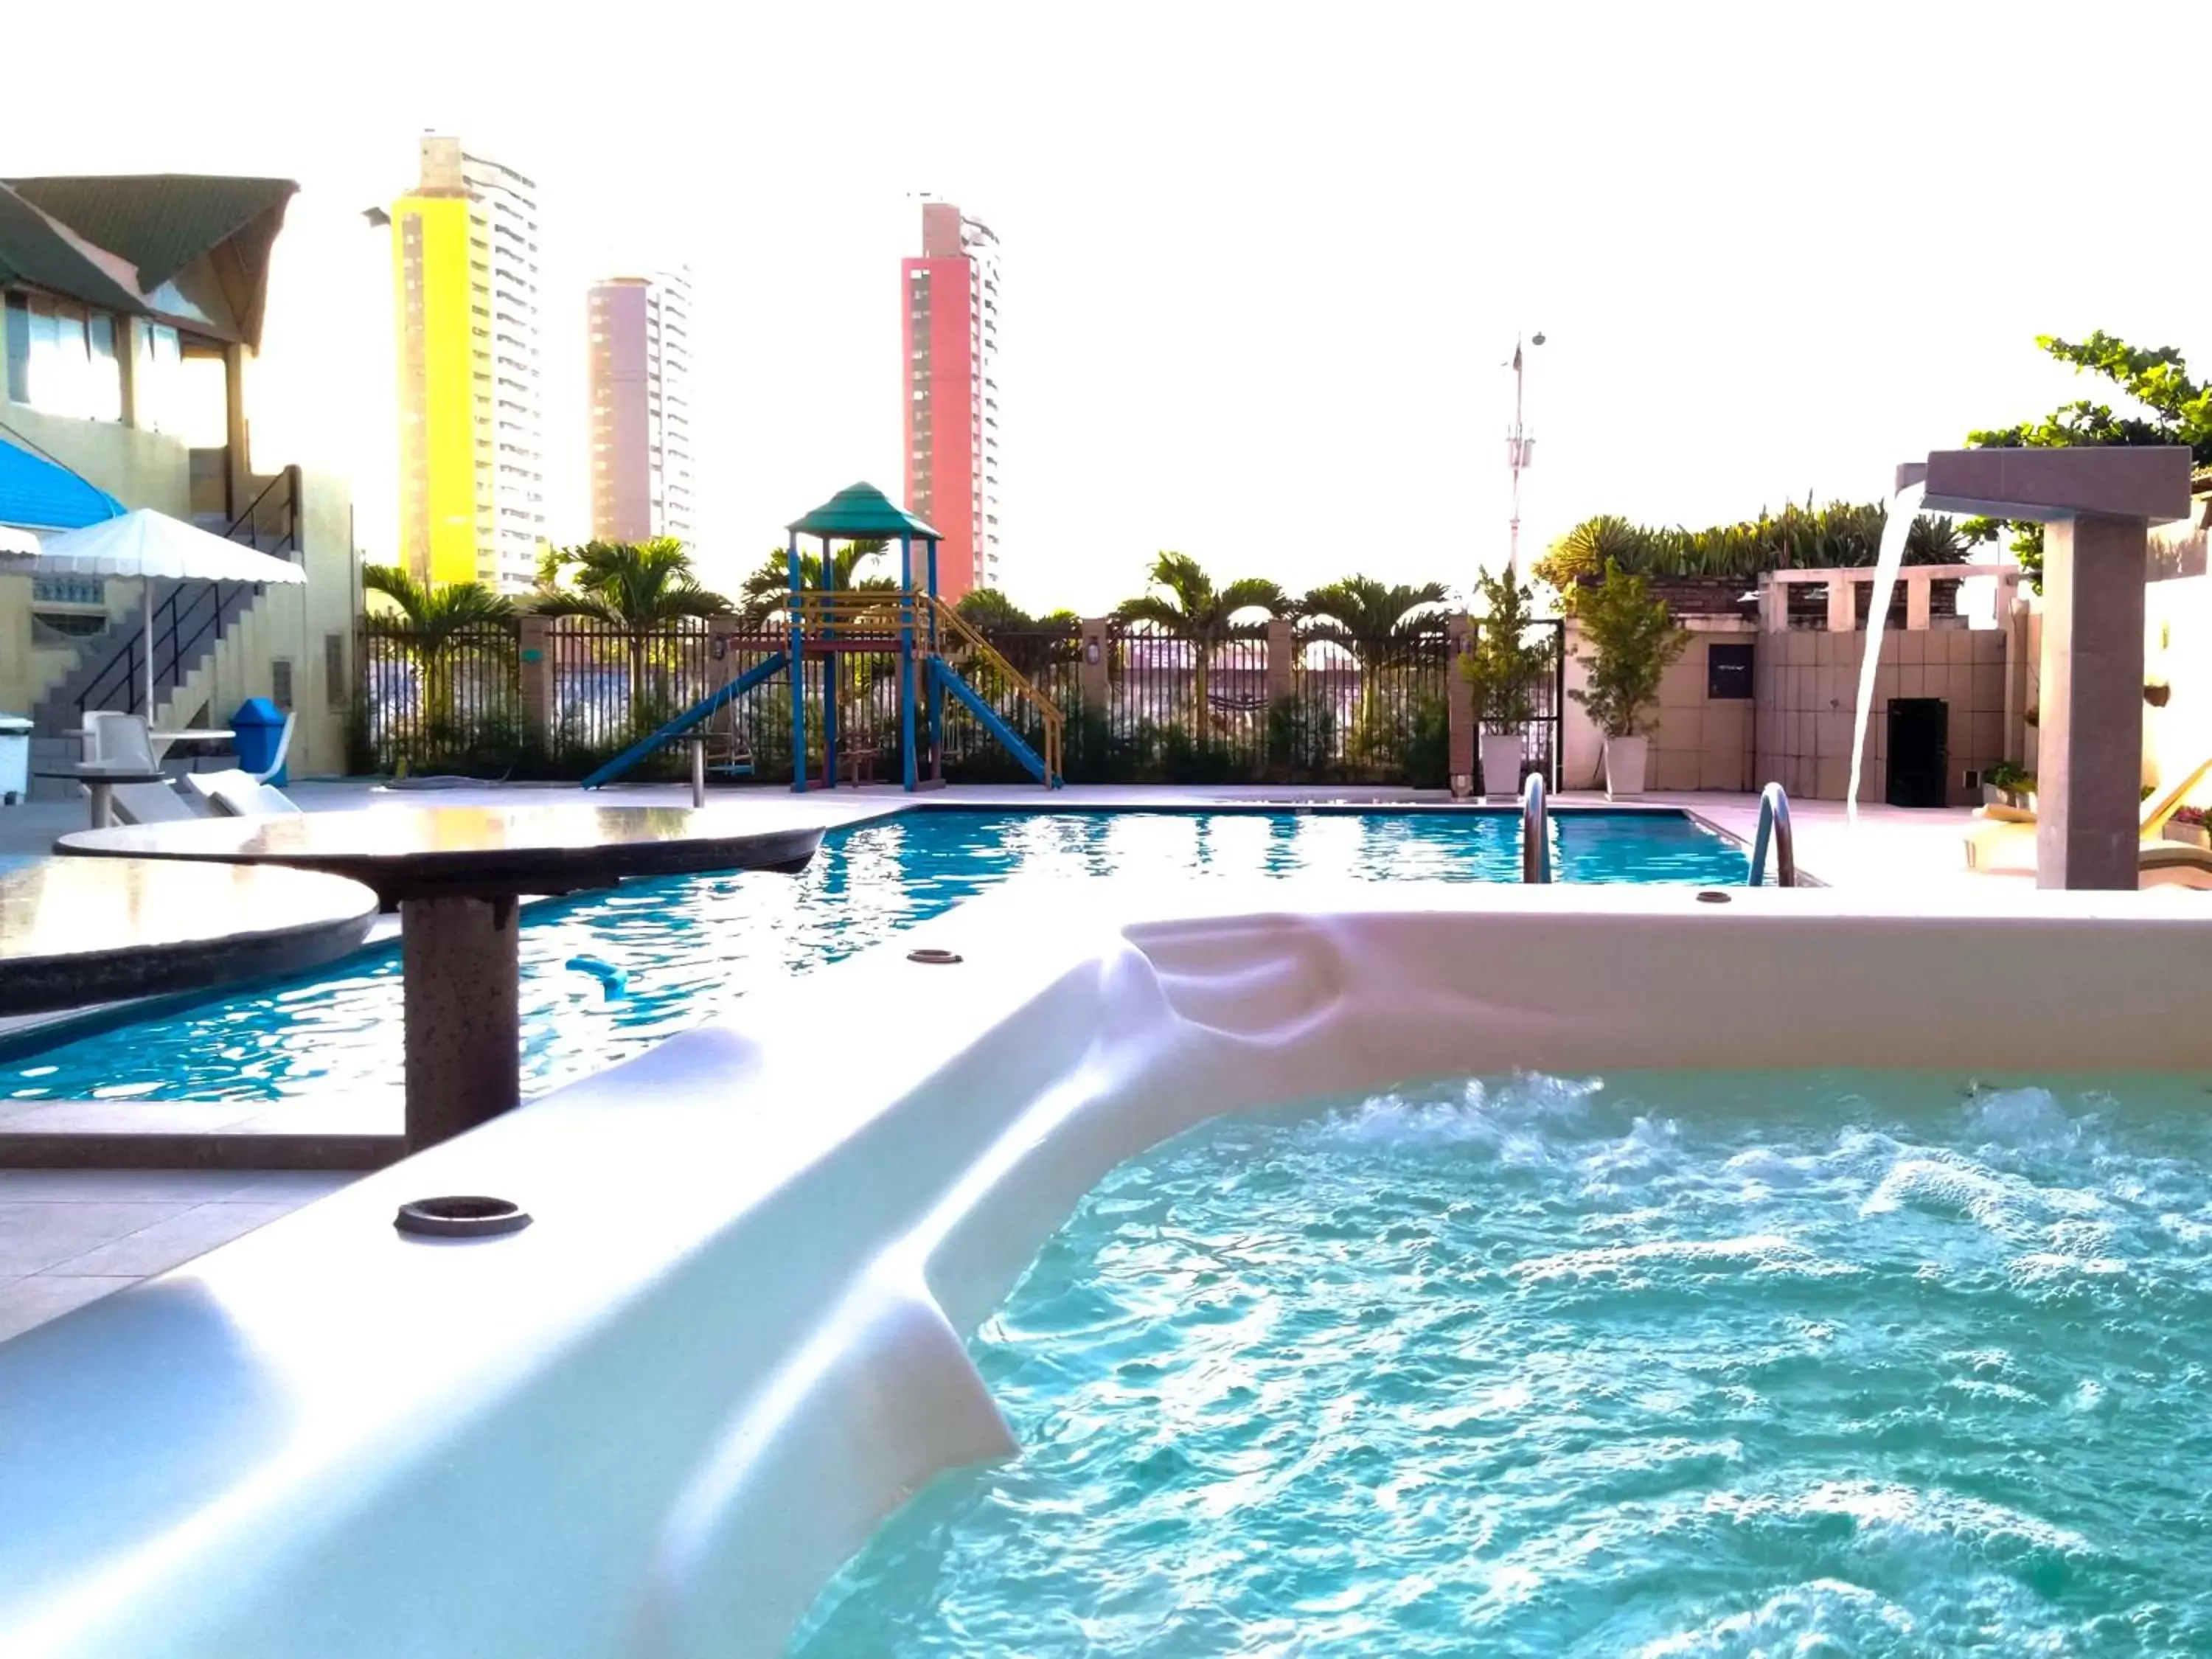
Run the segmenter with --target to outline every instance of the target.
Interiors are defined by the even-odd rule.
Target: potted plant
[[[1674,625],[1664,602],[1649,595],[1644,578],[1623,572],[1616,562],[1608,560],[1603,583],[1580,592],[1576,607],[1587,650],[1578,654],[1588,672],[1586,684],[1568,693],[1588,712],[1604,736],[1606,791],[1610,799],[1638,797],[1644,793],[1648,755],[1648,710],[1656,700],[1664,672],[1688,645],[1688,635]]]
[[[2009,762],[2000,762],[1983,770],[1981,776],[1985,804],[2023,808],[2034,787],[2034,780],[2021,765]]]
[[[1549,641],[1531,644],[1527,636],[1534,622],[1531,589],[1504,576],[1483,574],[1476,580],[1485,611],[1461,660],[1462,672],[1471,685],[1478,724],[1480,773],[1485,796],[1508,794],[1519,787],[1524,757],[1523,732],[1536,711],[1531,688],[1553,663]]]
[[[2168,818],[2162,833],[2165,839],[2193,846],[2203,849],[2212,850],[2212,836],[2209,837],[2204,809],[2192,806],[2185,806],[2176,810]]]

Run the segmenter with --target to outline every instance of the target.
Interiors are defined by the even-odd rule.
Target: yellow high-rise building
[[[534,185],[508,168],[465,155],[455,137],[424,137],[420,185],[391,210],[399,361],[400,562],[419,579],[441,583],[477,580],[510,592],[529,586],[544,538]]]

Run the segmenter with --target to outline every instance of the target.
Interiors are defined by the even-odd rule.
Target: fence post
[[[1295,623],[1285,617],[1270,617],[1266,625],[1266,695],[1271,706],[1293,695],[1296,653]]]
[[[1109,620],[1106,618],[1086,618],[1080,622],[1080,648],[1079,660],[1079,684],[1083,705],[1088,714],[1102,715],[1106,712],[1109,693]]]
[[[1466,799],[1473,794],[1476,744],[1476,714],[1472,685],[1462,670],[1462,659],[1472,645],[1474,623],[1464,614],[1447,617],[1446,694],[1448,714],[1448,772],[1450,791],[1455,799]]]
[[[518,662],[525,733],[542,748],[549,745],[553,702],[554,667],[551,639],[553,618],[526,614],[519,619]]]

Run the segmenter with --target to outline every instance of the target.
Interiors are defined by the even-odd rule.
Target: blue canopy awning
[[[125,510],[120,503],[66,468],[21,447],[0,434],[0,525],[38,531],[71,530],[118,516]]]

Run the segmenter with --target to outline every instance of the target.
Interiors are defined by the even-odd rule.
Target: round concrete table
[[[356,883],[315,872],[175,864],[135,860],[94,863],[76,859],[46,859],[0,868],[0,1013],[31,1013],[125,998],[203,989],[224,981],[313,969],[361,944],[378,912],[374,894]]]
[[[168,776],[161,768],[149,769],[114,762],[83,762],[65,768],[39,770],[35,775],[44,779],[76,781],[84,785],[88,795],[90,826],[95,830],[114,825],[112,788],[116,784],[166,783]]]
[[[80,855],[205,860],[320,871],[362,882],[402,917],[407,1135],[410,1151],[434,1144],[509,1109],[520,1101],[520,1016],[517,900],[523,894],[553,895],[612,885],[624,879],[728,870],[800,871],[818,848],[823,826],[753,805],[701,809],[558,805],[397,807],[275,817],[214,819],[73,833],[58,838],[57,850]]]

